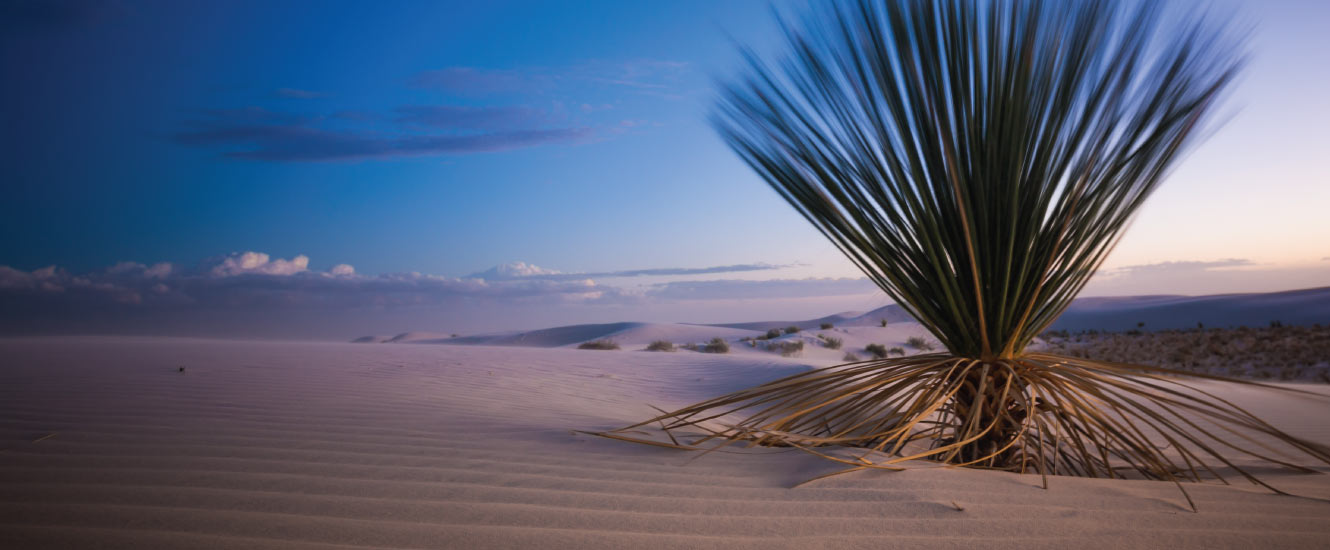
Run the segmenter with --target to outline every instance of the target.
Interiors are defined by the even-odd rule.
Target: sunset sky
[[[0,9],[4,175],[0,222],[0,330],[106,330],[113,325],[148,332],[167,326],[183,334],[252,334],[257,319],[293,336],[339,338],[359,332],[503,330],[595,321],[644,320],[705,322],[808,317],[889,303],[851,265],[724,146],[705,119],[714,99],[713,79],[737,68],[736,41],[769,52],[779,40],[766,2],[179,2],[7,2]],[[1184,161],[1141,214],[1086,295],[1197,294],[1280,290],[1330,285],[1330,100],[1330,2],[1287,0],[1213,5],[1251,29],[1249,66],[1224,109],[1228,122]]]

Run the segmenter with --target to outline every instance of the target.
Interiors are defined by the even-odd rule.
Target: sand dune
[[[767,344],[802,341],[805,348],[795,356],[811,364],[822,366],[843,363],[846,352],[865,358],[871,356],[864,348],[871,343],[903,348],[910,354],[922,352],[907,346],[909,338],[922,338],[937,346],[936,340],[916,321],[890,323],[885,329],[877,325],[843,326],[837,325],[830,329],[820,329],[817,324],[805,322],[802,326],[809,328],[768,341],[750,342],[746,339],[765,335],[765,331],[751,330],[712,325],[656,323],[622,323],[577,325],[533,331],[451,338],[404,338],[386,341],[389,343],[445,344],[555,348],[574,348],[584,342],[610,340],[620,345],[623,350],[640,351],[653,341],[663,340],[681,346],[688,344],[704,344],[714,338],[721,338],[729,343],[732,355],[757,354],[769,356],[775,353],[767,349]],[[828,345],[831,338],[841,340],[841,346],[833,349]]]
[[[792,325],[808,328],[815,328],[824,323],[829,323],[839,326],[879,326],[882,320],[886,320],[890,323],[901,322],[914,322],[914,319],[899,306],[894,304],[890,304],[865,313],[857,312],[839,313],[818,318],[794,321],[764,321],[744,323],[718,324],[712,326],[718,326],[761,331],[765,331],[774,328],[782,328]]]
[[[1318,548],[1330,540],[1330,502],[1272,495],[1245,483],[1191,487],[1201,512],[1193,515],[1168,483],[1055,478],[1044,491],[1035,476],[924,467],[895,474],[855,473],[792,489],[788,486],[833,468],[826,461],[795,452],[763,451],[696,455],[578,435],[571,430],[612,428],[650,415],[648,403],[670,408],[806,369],[809,362],[766,354],[639,353],[479,346],[408,346],[115,338],[0,340],[0,542],[2,548],[755,548],[1122,548]],[[1330,443],[1330,399],[1272,395],[1264,389],[1216,389],[1298,435]],[[1330,476],[1266,473],[1269,482],[1303,495],[1330,499]]]

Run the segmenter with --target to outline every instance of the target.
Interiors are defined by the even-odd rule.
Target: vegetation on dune
[[[793,334],[799,333],[801,329],[797,326],[792,325],[784,328],[784,333],[788,335]]]
[[[722,338],[716,337],[711,340],[705,345],[702,347],[702,351],[706,353],[729,353],[729,346]]]
[[[721,337],[715,337],[705,344],[701,346],[693,345],[692,349],[706,353],[717,353],[721,354],[729,352],[729,346]]]
[[[871,355],[880,359],[888,357],[888,351],[885,345],[881,344],[869,344],[864,347],[865,351]]]
[[[652,342],[646,347],[646,351],[661,352],[671,352],[675,351],[675,347],[672,342],[661,340],[657,340]]]
[[[821,336],[823,343],[824,347],[829,348],[827,349],[837,350],[841,348],[843,344],[843,340],[841,338]]]
[[[786,357],[791,357],[801,354],[805,346],[804,340],[785,340],[770,342],[765,346],[767,350],[776,352]]]
[[[1123,333],[1047,331],[1041,336],[1044,350],[1077,357],[1092,357],[1114,362],[1143,364],[1197,373],[1250,379],[1330,383],[1330,327],[1316,326],[1283,326],[1270,327],[1206,328],[1144,332],[1132,330]]]
[[[917,350],[924,351],[931,351],[934,349],[933,345],[924,338],[920,337],[909,337],[906,341],[906,345]]]
[[[830,323],[821,323],[820,325],[820,329],[825,330],[829,330],[833,328],[834,328],[834,324]]]
[[[579,345],[577,349],[590,350],[619,350],[620,346],[615,341],[608,339],[598,340],[585,342]]]
[[[1228,457],[1244,454],[1300,471],[1311,471],[1268,456],[1268,446],[1249,444],[1251,434],[1330,464],[1330,450],[1290,436],[1233,405],[1186,385],[1186,372],[1027,349],[1027,345],[1061,314],[1099,267],[1134,215],[1194,139],[1239,69],[1238,52],[1209,20],[1162,16],[1159,3],[863,0],[855,4],[823,5],[801,25],[786,25],[788,53],[773,64],[746,49],[747,71],[724,88],[714,124],[740,157],[938,341],[945,351],[862,362],[806,372],[673,411],[603,436],[688,449],[706,449],[735,442],[796,448],[847,465],[839,473],[870,469],[896,470],[913,460],[1041,474],[1120,478],[1128,475],[1177,482],[1221,478],[1220,465],[1269,488]],[[671,440],[650,439],[637,430],[661,425]],[[859,448],[851,457],[818,449],[832,445]]]

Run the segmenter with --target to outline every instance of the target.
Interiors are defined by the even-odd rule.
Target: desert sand
[[[849,548],[1323,548],[1330,543],[1330,501],[1277,495],[1247,483],[1189,485],[1200,513],[1191,512],[1172,483],[1051,477],[1045,491],[1038,476],[933,467],[924,462],[905,472],[858,472],[789,488],[836,465],[802,453],[767,449],[705,455],[625,443],[577,433],[623,426],[652,414],[647,404],[673,408],[835,360],[822,356],[791,358],[735,346],[733,354],[662,353],[521,347],[277,342],[95,337],[0,339],[0,548]],[[1330,444],[1330,399],[1214,384],[1205,386],[1299,436]],[[1255,469],[1276,487],[1304,496],[1330,500],[1330,476]],[[632,341],[655,337],[636,325]],[[1330,397],[1327,385],[1298,386]],[[887,328],[905,336],[910,326]]]

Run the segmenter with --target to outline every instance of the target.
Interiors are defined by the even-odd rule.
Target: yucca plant
[[[782,22],[790,52],[772,64],[746,49],[747,72],[724,86],[715,124],[726,141],[750,166],[944,346],[947,352],[858,362],[804,373],[703,402],[601,436],[688,449],[705,449],[736,442],[795,447],[849,466],[838,473],[867,469],[898,469],[910,459],[1047,475],[1148,478],[1175,482],[1222,478],[1222,467],[1272,489],[1227,458],[1244,454],[1302,471],[1313,471],[1286,459],[1288,450],[1330,463],[1330,450],[1286,434],[1225,400],[1185,384],[1186,372],[1026,351],[1032,340],[1062,313],[1099,267],[1141,206],[1200,132],[1241,65],[1239,51],[1222,29],[1198,19],[1164,30],[1156,3],[929,0],[893,2],[864,1],[809,15],[799,28]],[[641,429],[658,424],[669,441],[653,438]],[[859,448],[851,454],[831,451],[831,446]]]

